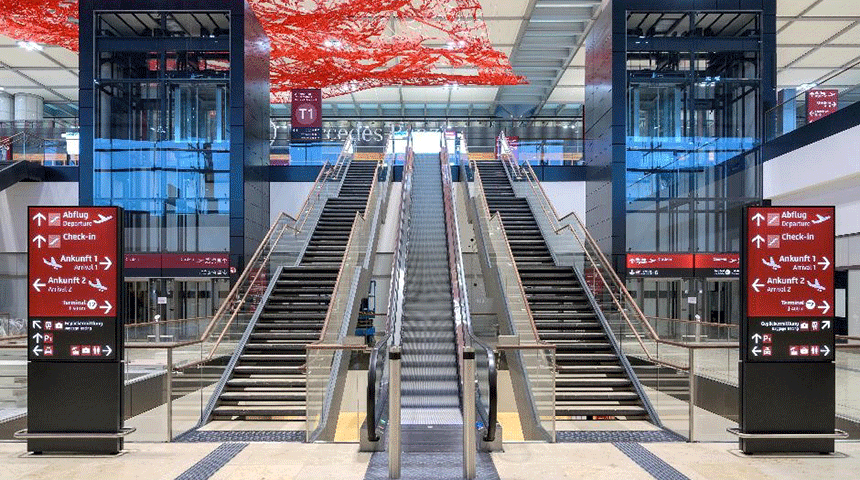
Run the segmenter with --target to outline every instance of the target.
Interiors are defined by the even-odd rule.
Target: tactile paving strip
[[[691,480],[680,472],[638,443],[631,443],[622,442],[612,444],[657,480]]]
[[[558,431],[556,434],[556,439],[558,443],[614,443],[623,442],[646,443],[671,442],[682,442],[685,440],[676,434],[665,430],[643,431],[623,431]]]
[[[305,431],[208,431],[192,430],[176,438],[174,442],[199,443],[242,442],[305,442]]]
[[[401,480],[463,480],[463,458],[461,453],[408,453],[404,452],[401,456]],[[388,480],[388,452],[376,452],[372,456],[365,475],[365,480]],[[490,454],[485,452],[478,452],[476,459],[476,480],[499,480],[500,477],[494,465]]]
[[[221,445],[176,478],[175,480],[207,480],[231,460],[249,444],[245,443],[226,443]]]

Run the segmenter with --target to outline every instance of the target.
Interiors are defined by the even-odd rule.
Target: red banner
[[[830,115],[838,110],[838,101],[839,91],[835,89],[817,89],[807,91],[806,95],[807,115],[807,122],[810,123]]]
[[[740,255],[736,253],[708,253],[706,254],[695,254],[694,260],[696,275],[700,277],[738,277],[740,274]]]
[[[833,267],[835,247],[835,211],[833,207],[754,207],[748,209],[747,226],[747,314],[751,317],[833,317],[834,281]]]

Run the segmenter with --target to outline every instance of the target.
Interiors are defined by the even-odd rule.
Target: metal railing
[[[505,356],[512,379],[513,391],[505,392],[516,403],[523,430],[523,440],[555,441],[555,346],[541,341],[519,274],[515,258],[512,254],[501,215],[497,212],[491,215],[476,160],[471,160],[467,171],[463,166],[461,172],[465,180],[470,180],[472,210],[478,248],[488,291],[496,289],[496,296],[504,303],[497,308],[498,314],[504,321],[499,324],[504,334],[515,340],[497,344],[498,351]]]
[[[334,438],[339,408],[338,402],[342,395],[348,363],[352,352],[370,353],[370,347],[345,344],[345,340],[354,326],[353,318],[357,318],[360,294],[368,289],[373,268],[373,260],[379,235],[379,227],[385,215],[393,173],[394,155],[385,155],[384,163],[377,164],[364,213],[356,214],[320,336],[316,342],[307,346],[306,374],[307,378],[307,403],[306,428],[308,441],[328,441]]]
[[[485,391],[481,391],[484,382],[479,381],[475,382],[475,395],[470,394],[472,387],[466,383],[461,373],[461,392],[464,408],[472,408],[466,404],[466,399],[472,397],[478,409],[478,413],[486,426],[485,442],[494,442],[496,434],[497,414],[497,373],[495,351],[475,335],[473,328],[464,269],[457,214],[446,137],[443,130],[440,158],[440,164],[442,179],[450,279],[457,339],[458,343],[458,359],[462,373],[464,369],[462,362],[464,348],[471,347],[473,356],[480,357],[477,372],[472,372],[472,377],[486,375]],[[464,428],[473,429],[473,425],[464,423]]]
[[[389,384],[392,373],[389,360],[390,354],[398,349],[396,356],[399,361],[399,350],[401,342],[400,329],[402,320],[408,251],[408,234],[410,227],[410,213],[412,202],[412,183],[414,167],[414,154],[411,144],[411,134],[407,139],[406,156],[401,183],[399,218],[395,242],[395,249],[392,261],[391,276],[384,334],[375,344],[370,356],[367,385],[367,439],[372,442],[380,441],[384,407],[390,393]],[[389,424],[394,428],[400,427],[393,424],[393,416],[389,415]],[[389,412],[393,404],[389,402]]]

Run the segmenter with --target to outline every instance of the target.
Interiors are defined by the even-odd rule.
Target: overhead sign
[[[806,92],[807,118],[807,122],[810,123],[830,115],[838,110],[838,101],[839,91],[835,89],[814,89]]]
[[[701,277],[728,278],[735,278],[740,276],[740,255],[737,253],[709,253],[707,254],[695,254],[694,258],[695,272],[696,276]]]
[[[212,253],[162,254],[137,253],[124,255],[126,276],[159,277],[229,277],[229,255],[222,252]]]
[[[747,228],[747,315],[751,317],[807,317],[828,318],[834,315],[834,274],[835,232],[834,209],[830,207],[797,208],[793,207],[753,207],[748,209]]]
[[[122,263],[119,246],[119,210],[114,207],[29,207],[28,306],[28,357],[35,361],[115,361],[118,347],[117,342],[120,271]]]
[[[318,142],[322,140],[322,97],[320,89],[292,89],[291,104],[291,142]]]
[[[691,254],[676,254],[668,253],[664,254],[638,253],[636,254],[627,254],[627,275],[631,277],[688,277],[693,275],[694,263],[694,256]]]

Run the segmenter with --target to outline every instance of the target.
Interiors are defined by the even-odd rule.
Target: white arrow
[[[757,344],[762,338],[760,334],[756,333],[751,337],[753,341]]]
[[[109,270],[113,263],[109,257],[103,257],[105,258],[101,263],[100,261],[100,265],[104,266],[104,270]]]
[[[830,352],[830,350],[828,346],[824,345],[822,345],[822,349],[823,353],[824,356],[828,356]]]
[[[42,235],[37,235],[33,240],[33,242],[37,243],[38,247],[41,248],[42,244],[43,243],[47,241]]]
[[[754,347],[752,350],[753,355],[756,357],[761,353],[761,351],[758,347]]]
[[[99,307],[105,310],[105,312],[103,313],[107,314],[111,311],[113,307],[111,303],[110,302],[106,300],[105,303],[106,304]]]
[[[826,271],[831,264],[831,263],[827,257],[822,257],[824,261],[818,262],[817,261],[818,265],[822,266],[822,270]]]
[[[37,346],[34,347],[32,351],[33,351],[34,355],[38,357],[42,351],[41,347],[37,345]]]
[[[822,314],[826,314],[830,309],[831,307],[827,301],[823,301],[823,303],[824,305],[817,307],[820,309],[822,309]]]
[[[40,283],[41,278],[37,278],[32,285],[36,290],[37,292],[41,292],[41,287],[45,287],[47,285],[43,283]]]
[[[751,242],[756,243],[757,248],[760,248],[762,243],[764,243],[767,241],[760,235],[758,235],[751,240],[753,241]]]
[[[761,288],[767,286],[764,284],[760,284],[758,278],[756,278],[751,286],[756,291],[754,292],[759,293]]]
[[[42,225],[42,221],[46,220],[46,217],[40,212],[41,213],[37,213],[32,219],[36,221],[37,221],[38,226],[40,226]]]
[[[105,345],[103,351],[105,355],[105,356],[109,356],[111,354],[112,350],[110,346],[109,345]]]
[[[38,333],[34,334],[32,338],[37,342],[37,343],[41,341],[43,337],[43,335],[37,332]]]
[[[32,328],[35,329],[42,329],[42,325],[41,321],[37,320],[33,320],[32,323]]]
[[[831,321],[829,320],[826,320],[822,321],[822,330],[825,329],[830,329],[831,327]]]
[[[765,220],[765,218],[761,213],[757,213],[752,219],[755,221],[757,226],[760,226],[761,222]]]

